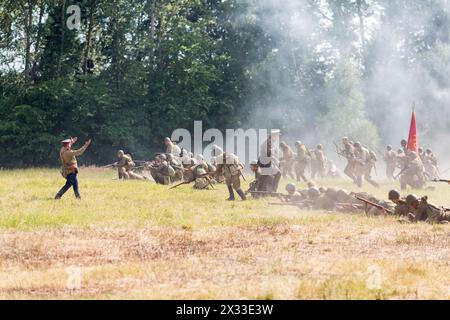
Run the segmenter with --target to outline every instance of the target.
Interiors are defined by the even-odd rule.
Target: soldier
[[[361,143],[357,142],[354,144],[355,150],[355,160],[357,164],[357,168],[356,170],[357,174],[357,178],[356,180],[359,187],[362,187],[363,178],[368,182],[375,187],[379,187],[378,183],[373,180],[371,176],[372,169],[374,168],[374,160],[369,150],[361,145]]]
[[[424,165],[426,176],[431,180],[439,179],[439,173],[437,159],[431,149],[428,149],[424,152],[422,161]]]
[[[309,199],[312,201],[312,209],[319,210],[325,210],[330,211],[335,209],[336,207],[336,194],[334,189],[332,188],[328,189],[318,189],[314,187],[313,187],[309,189],[308,194]]]
[[[151,165],[149,167],[150,172],[154,180],[157,184],[169,185],[171,182],[171,178],[175,175],[175,171],[170,165],[167,161],[167,157],[163,154],[161,154],[156,157],[155,162]]]
[[[425,157],[425,153],[423,149],[424,148],[418,148],[418,155],[421,161],[424,163]]]
[[[307,197],[301,193],[296,190],[296,186],[294,184],[290,183],[288,183],[285,188],[286,192],[287,192],[289,197],[289,201],[303,201],[307,199]]]
[[[294,179],[293,172],[292,174],[294,164],[295,156],[292,150],[285,142],[281,142],[280,144],[280,148],[282,156],[280,160],[280,167],[282,172],[282,176],[285,178],[290,177]]]
[[[405,200],[404,200],[400,198],[400,193],[396,190],[390,190],[388,194],[388,199],[393,202],[395,206],[394,211],[395,215],[403,217],[409,217],[409,213],[410,213],[409,207]]]
[[[171,178],[171,182],[183,181],[184,177],[184,168],[180,158],[175,157],[171,154],[166,154],[166,159],[169,165],[174,169],[175,173],[173,177]]]
[[[384,160],[386,164],[386,176],[389,181],[395,180],[394,179],[394,172],[396,168],[397,164],[397,154],[392,150],[392,146],[388,145],[384,154]]]
[[[229,193],[229,197],[227,200],[231,201],[235,200],[233,189],[236,191],[242,200],[246,200],[246,196],[241,188],[240,178],[242,174],[243,165],[239,161],[238,157],[231,153],[225,152],[216,158],[217,164],[216,170],[218,174],[222,174],[225,179]]]
[[[442,208],[437,207],[428,203],[428,199],[426,196],[421,198],[420,200],[414,195],[411,194],[406,197],[406,202],[410,208],[412,213],[414,222],[423,221],[430,223],[446,223],[450,222],[450,215],[448,211]]]
[[[311,179],[315,179],[316,175],[317,175],[321,178],[325,177],[326,173],[326,164],[327,160],[325,155],[321,144],[319,144],[313,152],[312,152],[314,156],[312,160],[311,167],[312,170],[311,175]]]
[[[403,139],[402,139],[400,145],[401,143],[402,152],[403,150],[404,155],[408,155],[409,151],[408,147],[408,143],[407,140]]]
[[[260,150],[260,156],[258,160],[258,164],[261,169],[261,174],[270,176],[273,178],[270,180],[271,184],[272,192],[276,192],[278,190],[279,182],[281,178],[281,172],[279,166],[280,153],[278,148],[274,143],[279,140],[280,130],[273,130],[267,140],[261,145]]]
[[[169,137],[167,137],[164,139],[164,143],[166,147],[166,149],[165,153],[167,154],[171,154],[182,157],[180,147],[173,143]]]
[[[357,179],[355,173],[356,164],[355,161],[355,150],[353,145],[346,136],[342,138],[342,143],[344,147],[344,149],[339,153],[342,155],[347,159],[347,164],[343,172],[357,184]]]
[[[400,177],[401,190],[405,190],[408,185],[416,189],[421,189],[425,185],[425,181],[424,170],[423,165],[420,159],[414,151],[410,151],[407,156],[405,161],[407,161],[405,166],[402,170]]]
[[[198,164],[192,167],[191,169],[193,173],[193,179],[195,180],[193,188],[202,190],[207,189],[210,185],[210,179],[207,170],[207,166],[201,163],[198,163]]]
[[[302,178],[306,183],[308,180],[305,175],[305,172],[306,168],[310,166],[311,160],[311,154],[309,150],[307,148],[301,141],[297,141],[295,144],[296,149],[295,168],[294,166],[297,182],[301,182]]]
[[[65,184],[55,196],[55,200],[61,199],[61,198],[72,186],[73,188],[76,199],[81,199],[80,193],[79,193],[77,176],[78,172],[77,160],[76,157],[82,155],[91,143],[90,139],[85,142],[84,146],[77,150],[72,150],[72,145],[75,144],[78,139],[76,137],[62,141],[62,147],[60,150],[60,158],[62,165],[61,174],[66,180]]]
[[[132,169],[135,165],[135,164],[129,154],[125,154],[123,150],[119,150],[117,154],[118,158],[118,163],[117,161],[114,165],[117,167],[118,171],[118,176],[119,180],[133,179],[142,181],[147,180],[147,177],[137,174],[132,171]]]

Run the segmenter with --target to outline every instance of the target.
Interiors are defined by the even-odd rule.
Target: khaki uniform
[[[132,169],[135,165],[130,155],[125,154],[121,157],[117,163],[118,173],[119,180],[120,179],[126,179],[139,180],[143,181],[148,179],[146,177],[133,172]]]
[[[224,176],[226,184],[230,186],[230,185],[236,190],[240,189],[241,185],[240,179],[241,173],[241,165],[238,159],[234,154],[228,153],[224,153],[217,157],[217,163],[216,172]]]
[[[428,200],[422,199],[419,204],[417,208],[412,210],[415,217],[415,221],[425,221],[429,223],[440,223],[444,221],[450,222],[450,214],[443,209],[432,205],[427,203]]]
[[[384,160],[386,164],[386,176],[389,180],[393,180],[394,178],[394,172],[396,168],[397,164],[397,155],[395,151],[391,150],[390,151],[386,151],[384,155]]]
[[[68,148],[62,147],[60,150],[60,157],[62,164],[61,174],[65,179],[69,174],[73,173],[77,173],[78,171],[77,161],[76,156],[80,156],[84,153],[88,146],[84,146],[77,150],[66,149]]]
[[[289,146],[285,146],[287,147],[281,147],[282,157],[282,159],[280,159],[280,167],[282,174],[285,178],[289,176],[292,178],[294,178],[292,173],[295,160],[294,154],[292,150]]]
[[[311,156],[305,145],[301,145],[297,146],[296,151],[297,151],[297,155],[295,159],[295,165],[294,169],[296,174],[296,178],[298,182],[301,182],[302,178],[306,183],[308,181],[305,175],[305,170],[310,166],[311,162]]]
[[[326,173],[326,157],[323,151],[318,149],[317,148],[314,152],[314,157],[312,160],[312,165],[311,163],[312,169],[311,176],[313,180],[317,175],[321,178],[325,177]]]
[[[409,213],[410,213],[410,209],[406,202],[403,200],[399,200],[395,205],[394,211],[395,215],[403,217],[408,217]]]
[[[423,161],[425,171],[429,179],[431,180],[435,179],[439,179],[439,175],[437,167],[437,158],[433,155],[435,154],[424,154]]]
[[[401,188],[402,190],[406,189],[408,185],[413,188],[417,189],[421,189],[425,184],[424,167],[419,157],[415,159],[410,161],[407,165],[407,169],[401,174],[400,179]]]
[[[166,161],[162,161],[156,165],[150,167],[150,171],[153,178],[157,184],[160,184],[167,185],[171,183],[171,177],[175,176],[175,171]]]
[[[180,147],[172,143],[168,145],[166,149],[166,154],[171,154],[178,157],[181,156],[181,151]]]
[[[356,170],[356,181],[359,187],[362,187],[363,178],[372,185],[378,188],[378,184],[372,179],[371,174],[374,167],[374,163],[370,155],[370,151],[366,148],[362,147],[360,149],[356,150],[355,154]]]
[[[344,149],[342,152],[343,156],[347,159],[347,164],[344,170],[344,173],[349,177],[356,183],[356,179],[355,170],[356,166],[355,159],[355,148],[349,143],[344,145]]]

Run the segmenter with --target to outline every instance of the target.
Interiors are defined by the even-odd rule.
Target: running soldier
[[[312,171],[311,174],[311,178],[314,180],[317,174],[319,178],[324,178],[326,174],[326,166],[327,160],[325,155],[321,144],[319,144],[313,152],[312,150],[312,152],[314,156],[312,160],[311,167]]]
[[[295,159],[295,155],[291,148],[284,142],[280,143],[281,156],[282,156],[280,160],[280,167],[282,174],[283,177],[286,178],[288,177],[295,178],[293,174],[293,168]]]
[[[355,172],[356,165],[355,158],[355,149],[353,145],[346,136],[342,138],[342,143],[344,148],[341,152],[338,151],[340,155],[344,156],[347,160],[347,164],[344,170],[344,173],[357,184],[357,180]]]
[[[303,179],[304,182],[307,182],[308,180],[305,175],[305,170],[310,166],[311,162],[311,157],[312,157],[310,152],[307,148],[301,141],[297,141],[295,144],[296,149],[295,168],[294,166],[297,181],[299,182]]]
[[[231,153],[226,152],[216,157],[217,165],[216,169],[217,173],[223,175],[225,179],[229,193],[229,198],[226,200],[234,201],[235,197],[233,189],[236,191],[242,200],[246,200],[246,196],[241,188],[240,178],[242,174],[243,165],[239,161],[238,157]]]
[[[415,189],[419,189],[423,188],[426,182],[425,181],[424,168],[422,163],[417,155],[415,151],[410,151],[405,158],[406,164],[402,170],[400,176],[400,180],[401,190],[405,190],[408,185]]]
[[[384,159],[386,166],[386,176],[389,181],[395,180],[394,179],[394,172],[397,166],[397,154],[392,150],[392,146],[388,145],[384,154]]]
[[[364,147],[358,142],[354,143],[355,151],[355,156],[356,156],[355,160],[357,164],[356,173],[357,171],[357,179],[356,179],[358,187],[362,187],[363,178],[373,186],[378,188],[380,186],[371,178],[371,173],[374,167],[374,161],[373,157],[368,149]]]

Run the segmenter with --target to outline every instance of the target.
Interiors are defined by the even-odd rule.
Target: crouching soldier
[[[169,185],[171,182],[171,178],[175,175],[175,171],[167,161],[167,157],[163,154],[159,154],[156,158],[154,163],[148,167],[152,176],[154,180],[157,184]]]
[[[224,153],[218,156],[216,160],[217,162],[216,173],[224,176],[227,186],[229,193],[229,198],[226,200],[232,201],[236,200],[235,199],[233,188],[236,191],[242,200],[246,200],[246,196],[241,188],[240,175],[241,177],[241,170],[243,169],[243,165],[239,161],[238,157],[231,153],[224,152]]]
[[[91,140],[86,141],[83,147],[77,150],[72,150],[72,145],[77,142],[77,137],[73,138],[62,141],[63,146],[60,150],[60,159],[62,163],[62,167],[61,172],[62,176],[66,179],[66,183],[55,196],[55,200],[60,199],[65,193],[69,189],[73,187],[74,192],[77,199],[81,199],[78,187],[78,181],[77,179],[78,169],[76,156],[81,156],[85,151],[91,143]]]
[[[117,154],[118,158],[118,162],[114,164],[117,168],[118,172],[118,176],[119,180],[133,179],[136,180],[146,180],[148,179],[144,176],[137,174],[132,171],[132,168],[135,167],[135,163],[133,162],[132,158],[129,154],[125,154],[123,150],[119,150]]]

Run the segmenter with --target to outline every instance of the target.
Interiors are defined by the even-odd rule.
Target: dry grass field
[[[0,171],[0,298],[5,299],[332,299],[450,299],[450,225],[401,224],[395,218],[369,217],[359,214],[303,211],[296,207],[271,206],[272,199],[227,202],[225,186],[209,191],[195,191],[188,185],[173,190],[147,182],[113,180],[114,172],[97,169],[82,169],[79,178],[83,200],[77,201],[70,190],[61,201],[54,201],[53,196],[64,182],[57,170],[28,170]],[[427,191],[432,202],[441,205],[450,204],[450,186],[440,183],[434,191]],[[356,190],[348,181],[319,181],[323,185],[341,186],[349,190]],[[383,198],[393,185],[383,184],[381,190],[365,189]]]

